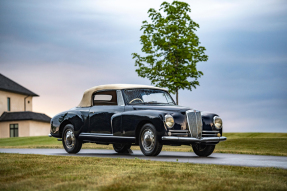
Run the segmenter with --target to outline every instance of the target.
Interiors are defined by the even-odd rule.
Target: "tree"
[[[167,2],[162,3],[158,12],[154,9],[152,7],[148,12],[152,22],[148,23],[146,20],[142,22],[141,30],[143,31],[143,35],[139,38],[142,45],[142,51],[146,56],[141,56],[136,53],[132,53],[133,58],[137,67],[136,71],[140,77],[148,78],[156,86],[168,88],[171,93],[176,94],[176,102],[178,105],[178,93],[179,89],[187,89],[192,91],[192,87],[195,88],[200,85],[197,79],[203,75],[203,72],[197,70],[196,65],[199,62],[208,60],[208,56],[204,53],[206,49],[202,46],[199,46],[200,42],[195,32],[199,26],[197,23],[192,20],[188,14],[191,10],[188,3],[177,1],[173,1],[171,4]]]

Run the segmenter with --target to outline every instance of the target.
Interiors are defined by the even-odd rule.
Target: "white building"
[[[29,90],[8,78],[0,74],[0,128],[0,138],[13,137],[35,136],[48,135],[50,131],[50,122],[51,118],[43,113],[38,113],[32,112],[32,105],[33,97],[38,96],[38,95]]]

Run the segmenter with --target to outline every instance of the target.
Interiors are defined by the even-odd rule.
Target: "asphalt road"
[[[149,160],[156,161],[179,162],[190,163],[213,164],[226,165],[239,166],[262,167],[275,167],[280,168],[287,169],[287,157],[279,156],[254,155],[236,154],[232,154],[214,153],[208,157],[199,157],[191,152],[176,152],[162,151],[159,155],[155,157],[151,157],[145,156],[138,150],[134,150],[132,154],[119,154],[112,150],[92,149],[82,149],[79,153],[75,154],[69,154],[63,149],[8,149],[0,148],[0,153],[8,153],[31,154],[52,155],[69,156],[92,157],[124,158],[131,159],[135,159],[136,156],[139,159]]]

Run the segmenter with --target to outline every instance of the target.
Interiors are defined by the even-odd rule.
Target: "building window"
[[[8,97],[7,100],[7,110],[10,111],[11,111],[11,104],[10,97]]]
[[[18,137],[18,124],[10,124],[10,137]]]

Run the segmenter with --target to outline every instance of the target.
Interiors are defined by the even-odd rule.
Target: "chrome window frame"
[[[118,107],[119,106],[125,106],[125,103],[123,98],[122,91],[120,90],[116,90],[117,96]]]

